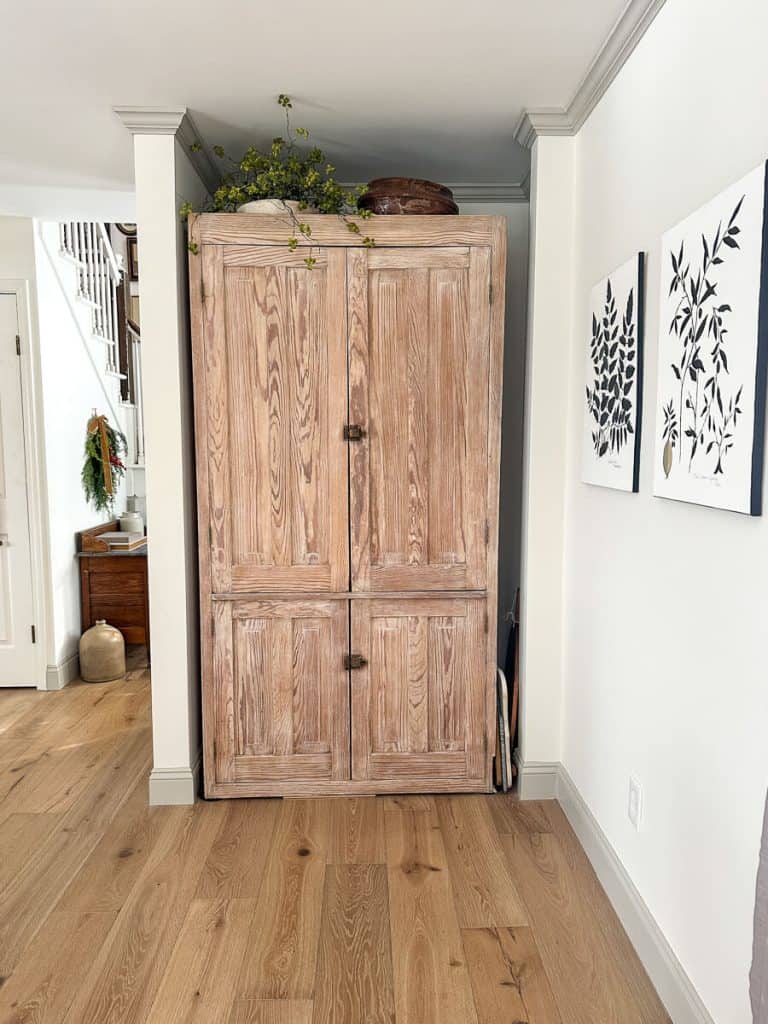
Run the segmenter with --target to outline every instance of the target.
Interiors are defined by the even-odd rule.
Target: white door
[[[19,332],[16,296],[12,294],[0,294],[0,686],[35,686],[37,669],[33,630],[34,614],[28,505],[21,378],[21,363],[18,353],[18,339]]]

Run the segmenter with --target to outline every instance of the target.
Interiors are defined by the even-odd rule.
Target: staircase
[[[111,398],[111,418],[125,435],[128,448],[127,457],[126,494],[139,496],[138,509],[143,511],[145,457],[141,379],[141,338],[139,326],[128,317],[129,281],[127,271],[114,251],[105,225],[97,222],[66,222],[58,224],[58,255],[63,262],[74,268],[74,275],[59,274],[62,289],[72,288],[76,304],[85,312],[77,316],[84,342],[95,349],[94,362],[103,367],[105,391]]]

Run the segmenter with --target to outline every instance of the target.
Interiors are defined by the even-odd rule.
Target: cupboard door
[[[378,591],[484,589],[486,585],[490,267],[490,248],[456,246],[425,249],[362,249],[349,250],[350,422],[364,427],[368,435],[350,447],[352,589]]]
[[[219,783],[264,783],[342,780],[349,779],[349,673],[344,667],[344,656],[348,648],[348,615],[346,601],[297,600],[293,601],[214,601],[213,686],[206,694],[205,721],[207,731],[206,754],[213,759],[213,773],[208,766],[205,775]]]
[[[203,321],[211,582],[213,592],[318,592],[348,589],[348,467],[343,432],[347,416],[346,268],[343,250],[316,250],[313,270],[286,247],[203,246]]]
[[[368,664],[351,672],[353,779],[416,782],[422,780],[477,780],[480,790],[487,768],[485,725],[493,692],[486,661],[485,600],[479,599],[430,598],[355,600],[351,602],[352,650],[362,655]]]

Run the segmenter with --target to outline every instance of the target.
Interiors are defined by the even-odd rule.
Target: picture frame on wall
[[[138,244],[136,236],[131,236],[126,239],[127,260],[129,279],[132,281],[138,281],[139,277]]]
[[[654,495],[755,516],[762,514],[766,381],[768,357],[768,165],[763,163],[663,235],[661,252],[660,330],[655,432]]]
[[[640,448],[642,420],[645,287],[645,253],[640,252],[597,283],[590,292],[590,321],[586,347],[585,403],[583,413],[582,444],[582,482],[635,493],[639,486]]]

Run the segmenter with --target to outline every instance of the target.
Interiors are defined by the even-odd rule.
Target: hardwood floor
[[[146,797],[151,754],[149,674],[135,663],[125,681],[100,685],[74,684],[60,692],[0,691],[0,1024],[456,1024],[663,1024],[667,1017],[561,810],[555,802],[520,803],[503,795],[198,802],[194,807],[147,808]]]

